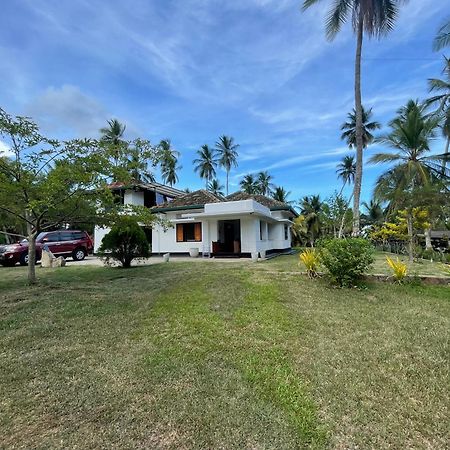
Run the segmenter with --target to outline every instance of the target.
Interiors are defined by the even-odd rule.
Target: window
[[[260,239],[262,242],[263,238],[263,221],[260,220],[259,223],[259,229]]]
[[[74,239],[73,234],[73,233],[68,231],[64,231],[60,233],[60,240],[63,241],[70,241]]]
[[[47,233],[40,233],[37,238],[37,241],[40,242],[56,242],[60,241],[60,233],[58,232],[49,232]]]
[[[81,231],[79,232],[73,232],[72,235],[73,236],[72,239],[76,240],[80,240],[85,238],[86,236],[85,232],[81,232]]]
[[[287,240],[289,239],[289,229],[288,225],[284,225],[284,239]]]
[[[201,242],[202,238],[202,233],[201,222],[191,223],[177,224],[176,229],[176,242]]]

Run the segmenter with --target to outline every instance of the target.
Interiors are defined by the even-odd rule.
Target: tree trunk
[[[358,236],[360,231],[360,198],[362,182],[363,160],[363,138],[362,109],[361,86],[361,57],[363,38],[363,19],[360,13],[357,31],[357,39],[355,63],[355,82],[354,86],[355,92],[356,134],[356,167],[353,194],[354,192],[353,215],[353,228],[352,233],[354,236]]]
[[[409,240],[408,245],[408,250],[409,260],[411,264],[413,261],[414,256],[413,251],[413,219],[412,212],[408,210],[407,215],[407,228]]]
[[[343,233],[343,230],[345,222],[345,217],[350,203],[353,195],[353,192],[346,204],[345,210],[342,216],[339,230],[338,234],[338,238],[341,238]]]
[[[229,172],[227,169],[226,174],[226,191],[228,197],[229,191]]]
[[[428,228],[424,230],[425,240],[425,245],[427,250],[433,250],[431,239],[431,227]]]
[[[29,284],[36,284],[36,275],[35,271],[36,267],[36,244],[37,230],[32,228],[31,224],[27,224],[28,254],[28,280]],[[27,218],[30,218],[30,214],[26,212]]]

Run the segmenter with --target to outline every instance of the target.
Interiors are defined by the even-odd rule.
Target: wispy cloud
[[[4,141],[0,140],[0,157],[8,157],[13,155],[13,154],[9,146]]]

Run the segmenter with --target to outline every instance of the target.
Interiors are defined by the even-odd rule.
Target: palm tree
[[[111,119],[107,121],[108,125],[107,127],[104,127],[99,130],[101,134],[100,140],[108,145],[110,149],[113,162],[115,167],[118,167],[122,152],[124,146],[126,146],[126,142],[123,138],[125,132],[126,126],[118,121],[117,119]]]
[[[443,25],[441,27],[438,31],[438,33],[434,40],[433,45],[433,50],[438,51],[445,47],[450,45],[450,20]]]
[[[313,248],[316,237],[320,234],[321,228],[321,221],[320,216],[322,209],[322,202],[319,195],[312,195],[303,197],[300,202],[300,207],[301,215],[305,217],[308,233],[310,240],[311,247]]]
[[[283,187],[279,186],[277,188],[276,186],[272,193],[272,198],[275,200],[288,204],[293,203],[287,199],[291,193],[290,191],[286,191]]]
[[[139,152],[136,148],[129,148],[129,156],[126,162],[128,171],[130,175],[133,180],[140,181],[148,183],[154,182],[155,178],[153,174],[148,169],[148,162],[141,159]]]
[[[338,195],[340,198],[344,189],[346,185],[354,182],[356,169],[356,166],[353,155],[347,155],[342,158],[340,163],[338,164],[336,172],[338,177],[343,180],[343,184]],[[348,207],[351,201],[353,194],[353,192],[346,203],[344,212],[343,212],[338,233],[338,237],[341,238],[343,233],[345,222],[345,218],[347,214]]]
[[[254,175],[252,174],[246,174],[240,182],[240,187],[242,191],[247,193],[250,194],[256,194],[258,191],[257,180],[256,180]]]
[[[262,171],[258,173],[257,178],[257,185],[258,193],[265,196],[270,194],[272,189],[274,185],[271,181],[273,178],[267,171]]]
[[[372,224],[377,224],[382,222],[384,217],[384,214],[381,202],[380,201],[375,199],[371,199],[369,203],[365,202],[362,203],[367,212],[367,220]]]
[[[367,146],[371,144],[374,138],[371,132],[381,128],[381,124],[376,121],[370,121],[373,115],[372,108],[366,110],[362,105],[362,123],[363,131],[362,135],[363,143],[363,149],[367,148]],[[341,129],[343,132],[341,136],[341,139],[346,141],[348,145],[351,149],[356,147],[356,112],[354,108],[347,116],[348,121],[341,125]]]
[[[214,150],[210,148],[207,144],[202,145],[201,149],[197,151],[198,158],[194,159],[193,163],[195,164],[194,171],[199,172],[200,178],[205,179],[206,185],[206,189],[208,186],[208,182],[215,178],[216,174],[217,161],[215,158],[215,154]]]
[[[437,92],[437,94],[425,101],[425,105],[437,105],[436,113],[441,119],[441,126],[443,134],[446,139],[445,153],[448,154],[450,146],[450,58],[443,57],[445,58],[445,65],[443,71],[444,79],[429,79],[428,82],[430,92]],[[445,160],[443,166],[445,170]]]
[[[226,172],[226,193],[228,196],[229,190],[229,173],[232,167],[237,167],[237,155],[238,157],[237,149],[239,145],[234,143],[234,138],[223,135],[219,139],[216,143],[216,149],[218,153],[220,166],[224,168]]]
[[[343,191],[347,183],[349,184],[354,182],[356,167],[354,156],[350,155],[347,155],[342,158],[341,162],[337,166],[336,172],[338,177],[343,180],[343,184],[339,193],[341,196]]]
[[[100,129],[101,137],[102,141],[110,143],[114,145],[118,145],[124,141],[122,139],[127,125],[122,124],[116,119],[111,119],[107,121],[109,125]]]
[[[214,179],[208,183],[208,188],[207,186],[208,191],[209,191],[218,196],[224,196],[223,191],[224,186],[220,184],[219,180],[218,179]]]
[[[393,153],[377,153],[368,161],[373,164],[386,163],[394,164],[391,168],[381,175],[377,180],[374,194],[376,199],[388,201],[399,206],[406,207],[409,242],[408,251],[410,260],[413,261],[413,219],[412,208],[418,206],[420,189],[428,186],[432,183],[449,176],[449,171],[441,166],[446,159],[446,155],[429,155],[430,143],[435,138],[439,120],[436,116],[425,112],[426,106],[410,99],[407,105],[398,110],[396,118],[389,123],[391,130],[389,134],[379,137],[376,141],[397,151]]]
[[[178,179],[177,172],[182,169],[178,164],[178,158],[180,153],[172,148],[171,143],[169,139],[163,139],[158,146],[158,149],[160,153],[160,160],[161,172],[162,178],[164,183],[170,184],[172,186],[177,183]]]
[[[360,198],[362,182],[363,162],[363,116],[361,92],[361,60],[363,37],[364,33],[369,37],[380,37],[392,30],[398,13],[399,4],[407,0],[334,0],[326,20],[326,33],[329,40],[333,40],[340,30],[343,24],[351,17],[353,30],[356,34],[355,77],[354,89],[355,93],[355,129],[356,151],[356,169],[354,187],[353,226],[353,234],[358,236],[360,229]],[[320,1],[321,0],[303,0],[303,11]]]

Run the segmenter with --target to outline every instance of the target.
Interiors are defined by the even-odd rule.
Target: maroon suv
[[[40,260],[42,252],[42,248],[46,245],[53,254],[57,256],[71,256],[76,262],[84,259],[86,255],[92,253],[93,247],[93,243],[88,233],[83,231],[61,230],[41,233],[37,236],[36,243],[36,261]],[[0,264],[7,266],[13,266],[18,262],[22,265],[28,265],[28,241],[24,240],[15,244],[0,246]]]

